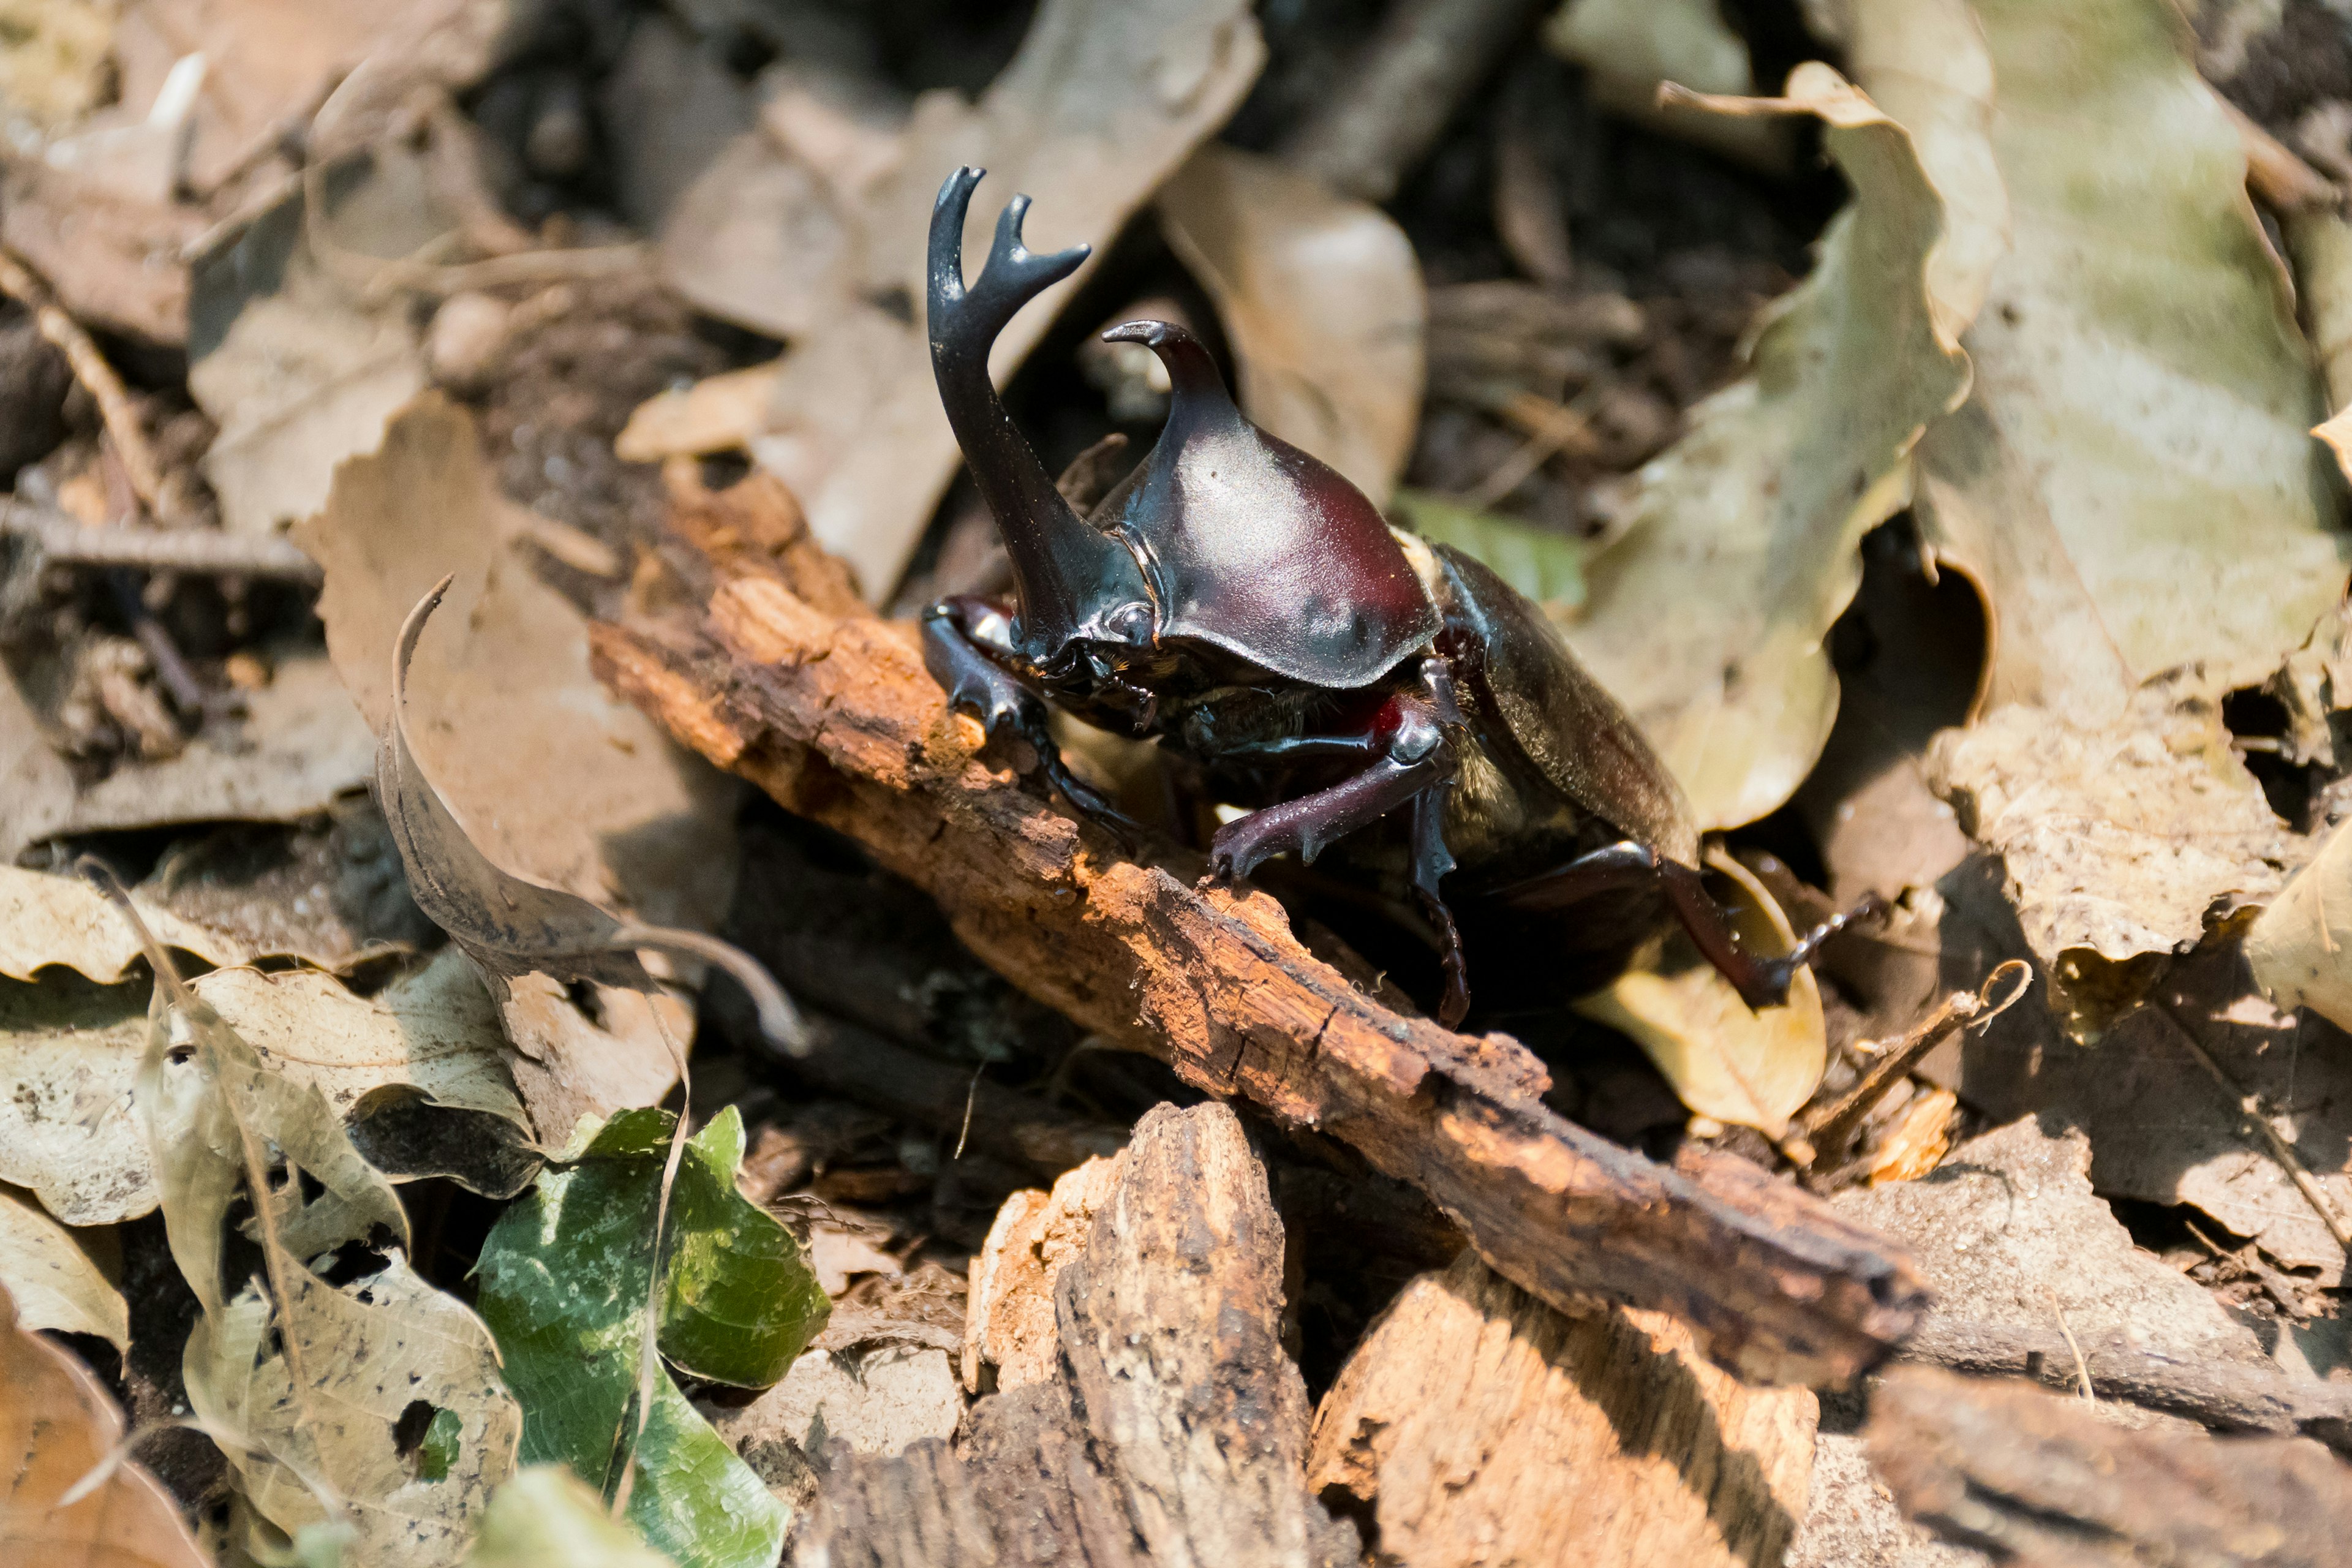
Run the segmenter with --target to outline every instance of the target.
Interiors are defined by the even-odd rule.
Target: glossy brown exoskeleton
[[[925,662],[959,708],[1029,742],[1051,784],[1083,813],[1118,822],[1112,805],[1066,769],[1047,728],[1048,701],[1095,725],[1172,745],[1198,761],[1220,800],[1255,808],[1214,833],[1212,863],[1220,875],[1244,876],[1270,857],[1376,844],[1430,914],[1445,945],[1444,1021],[1456,1023],[1468,1005],[1461,937],[1447,898],[1508,911],[1515,924],[1606,900],[1619,925],[1650,930],[1669,911],[1753,1006],[1777,1001],[1821,934],[1777,961],[1745,952],[1700,882],[1699,836],[1682,792],[1622,711],[1580,666],[1541,612],[1473,558],[1391,529],[1370,501],[1338,473],[1243,417],[1206,350],[1179,326],[1138,321],[1104,334],[1154,350],[1172,382],[1171,411],[1152,452],[1085,519],[1076,514],[1009,417],[986,369],[990,345],[1019,308],[1081,265],[1086,247],[1036,257],[1020,240],[1028,197],[1006,205],[982,273],[966,287],[961,238],[980,169],[961,168],[941,187],[929,232],[928,321],[935,374],[947,414],[1009,553],[1015,605],[961,595],[932,604],[923,617]],[[1394,816],[1404,831],[1375,835],[1365,831]]]

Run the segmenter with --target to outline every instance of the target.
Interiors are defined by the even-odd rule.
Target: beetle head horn
[[[1168,372],[1175,396],[1189,403],[1205,399],[1231,406],[1231,399],[1223,378],[1206,348],[1187,329],[1171,322],[1146,320],[1125,322],[1101,333],[1102,342],[1140,343],[1155,353]]]

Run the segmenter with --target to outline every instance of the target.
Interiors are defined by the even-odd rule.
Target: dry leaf
[[[339,1288],[298,1269],[290,1300],[277,1312],[259,1290],[250,1288],[190,1336],[185,1370],[190,1403],[207,1422],[248,1438],[259,1451],[224,1448],[247,1500],[287,1534],[336,1516],[313,1488],[324,1485],[355,1531],[342,1561],[355,1567],[436,1568],[459,1559],[493,1489],[514,1472],[522,1412],[500,1380],[499,1356],[488,1330],[467,1309],[418,1279],[396,1251],[384,1269]],[[420,1440],[403,1440],[411,1426],[422,1428]]]
[[[198,1549],[169,1493],[136,1462],[123,1461],[94,1489],[68,1507],[58,1501],[114,1452],[123,1435],[122,1419],[96,1377],[73,1354],[25,1331],[5,1289],[0,1289],[0,1452],[14,1456],[9,1475],[0,1482],[0,1552],[26,1565],[83,1564],[95,1568],[208,1568],[212,1559]]]
[[[388,1098],[479,1114],[518,1128],[512,1135],[467,1126],[457,1155],[398,1164],[398,1175],[454,1174],[480,1192],[511,1191],[530,1172],[513,1169],[525,1129],[502,1060],[505,1044],[488,998],[461,956],[450,953],[364,1001],[329,976],[307,970],[269,974],[228,968],[202,976],[189,986],[290,1083],[318,1091],[337,1116],[362,1125],[385,1109]],[[0,1079],[16,1087],[0,1104],[0,1179],[35,1189],[47,1210],[70,1225],[88,1226],[131,1219],[152,1211],[157,1201],[151,1163],[135,1111],[133,1088],[146,1031],[147,984],[102,985],[52,976],[36,986],[0,983]]]
[[[483,854],[523,877],[593,900],[609,900],[653,924],[709,925],[724,914],[733,884],[732,783],[681,752],[639,710],[606,693],[589,670],[585,617],[558,593],[539,582],[515,546],[526,515],[500,494],[479,449],[470,415],[436,393],[426,393],[393,420],[380,453],[343,464],[323,512],[294,529],[294,538],[326,571],[320,608],[335,668],[379,736],[392,716],[393,651],[403,621],[439,580],[454,574],[443,614],[417,650],[410,673],[409,741],[425,775],[480,841]]]
[[[2158,958],[2192,948],[2234,910],[2269,900],[2301,852],[2232,749],[2217,701],[2199,693],[2203,683],[2194,671],[2141,689],[2120,721],[2098,730],[2076,729],[2048,710],[2010,705],[1967,731],[1946,731],[1927,759],[1929,784],[1955,805],[1963,829],[2002,857],[2006,893],[2030,951],[2051,982],[2051,1003],[2079,1037],[2093,1038],[2154,980]]]
[[[966,1405],[949,1352],[937,1347],[907,1343],[880,1343],[845,1352],[820,1349],[806,1351],[795,1361],[786,1377],[748,1405],[714,1413],[713,1427],[739,1453],[782,1437],[805,1452],[823,1451],[833,1458],[850,1453],[888,1458],[903,1451],[910,1443],[928,1438],[944,1443],[954,1436]]]
[[[1995,614],[1990,700],[2037,702],[2090,727],[2116,720],[2143,679],[2198,664],[2210,692],[2263,680],[2343,591],[2347,562],[2322,454],[2306,433],[2325,411],[2284,278],[2244,191],[2245,156],[2238,132],[2188,57],[2188,27],[2163,0],[2097,0],[2060,12],[2032,0],[1984,0],[1977,5],[1998,86],[1990,146],[2007,192],[2013,237],[1966,342],[1978,374],[1969,404],[1921,442],[1915,510],[1940,556],[1981,586]]]
[[[1236,363],[1239,402],[1249,419],[1334,468],[1377,503],[1385,503],[1411,454],[1423,391],[1426,300],[1416,256],[1402,230],[1376,205],[1337,195],[1316,181],[1261,156],[1213,142],[1198,151],[1160,191],[1156,207],[1166,240],[1215,306]]]
[[[221,821],[290,821],[326,811],[339,796],[363,786],[373,769],[373,738],[325,658],[308,651],[274,658],[270,683],[243,695],[247,711],[242,720],[212,719],[176,756],[161,763],[122,765],[87,788],[78,788],[65,763],[40,739],[40,727],[0,671],[0,746],[16,750],[14,766],[0,761],[0,862],[47,837]]]
[[[1871,1154],[1866,1174],[1871,1184],[1917,1180],[1933,1172],[1948,1152],[1950,1131],[1958,1101],[1950,1089],[1937,1088],[1917,1095],[1908,1101]]]
[[[1243,0],[1044,0],[1015,58],[975,104],[947,89],[924,94],[883,154],[859,161],[864,177],[830,180],[810,159],[811,138],[794,134],[787,149],[767,127],[746,133],[677,205],[661,237],[667,278],[701,309],[798,341],[782,365],[766,433],[753,450],[803,500],[817,539],[849,563],[868,598],[887,601],[961,458],[937,395],[923,326],[925,237],[940,180],[960,163],[987,166],[999,201],[1019,191],[1036,198],[1030,242],[1041,252],[1082,241],[1102,246],[1233,110],[1256,76],[1265,51]],[[1000,379],[1011,374],[1052,323],[1050,309],[1028,310],[997,341],[990,363]],[[828,237],[813,266],[777,249],[776,235]],[[778,257],[778,268],[750,288],[736,262],[744,252]],[[998,204],[975,203],[966,235],[983,244]]]
[[[1657,89],[1668,81],[1699,93],[1726,96],[1751,95],[1757,88],[1748,45],[1727,23],[1716,0],[1569,0],[1545,27],[1545,41],[1555,52],[1589,68],[1592,97],[1601,107],[1654,131],[1690,142],[1774,173],[1785,173],[1790,164],[1794,140],[1784,121],[1725,118],[1685,103],[1661,104]]]
[[[2339,1026],[2352,1029],[2352,824],[2337,824],[2322,841],[2316,852],[2257,917],[2246,935],[2243,946],[2256,982],[2281,1008],[2309,1007]]]
[[[121,1351],[128,1351],[130,1333],[128,1308],[116,1281],[120,1275],[119,1247],[110,1230],[88,1232],[89,1243],[113,1252],[111,1272],[102,1268],[80,1238],[48,1216],[29,1196],[12,1187],[0,1186],[0,1284],[16,1300],[21,1328],[91,1335],[110,1341]]]
[[[1923,427],[1960,398],[1969,367],[1924,289],[1924,269],[1940,234],[1941,205],[1902,130],[1827,67],[1813,63],[1792,73],[1785,103],[1822,117],[1824,144],[1857,193],[1826,234],[1813,274],[1773,306],[1754,347],[1750,375],[1692,410],[1690,433],[1641,472],[1626,532],[1586,563],[1588,599],[1582,617],[1564,627],[1580,658],[1633,713],[1685,788],[1703,826],[1726,826],[1759,818],[1789,798],[1818,755],[1834,718],[1838,688],[1822,641],[1859,583],[1858,540],[1902,503],[1906,458]],[[1762,111],[1744,100],[1708,100],[1727,110]]]
[[[626,462],[651,462],[675,456],[696,456],[743,448],[765,427],[767,412],[781,369],[781,360],[708,377],[688,388],[665,391],[637,407],[614,442],[615,454]]]
[[[314,512],[326,502],[338,463],[378,447],[387,421],[426,384],[421,341],[404,296],[369,300],[364,291],[367,268],[418,252],[454,224],[431,195],[424,159],[412,153],[385,149],[349,178],[319,178],[293,190],[200,259],[194,269],[189,394],[221,427],[202,465],[219,499],[223,526],[232,532],[268,533]],[[313,218],[308,207],[313,192],[327,209]]]
[[[1719,972],[1703,959],[1686,936],[1678,931],[1667,937],[1663,952],[1649,963],[1630,969],[1605,989],[1575,1003],[1576,1011],[1633,1037],[1693,1113],[1758,1129],[1777,1141],[1788,1132],[1789,1119],[1818,1089],[1827,1062],[1825,1025],[1818,986],[1809,967],[1797,967],[1783,1005],[1752,1012]],[[1706,867],[1733,883],[1735,899],[1727,907],[1744,949],[1770,955],[1786,954],[1797,940],[1782,910],[1751,872],[1718,849],[1707,853]]]
[[[0,863],[0,976],[31,982],[45,966],[63,966],[100,984],[117,982],[142,953],[142,944],[102,893],[82,878],[42,873]],[[241,964],[247,956],[231,939],[185,921],[141,900],[133,900],[158,941],[211,965]]]

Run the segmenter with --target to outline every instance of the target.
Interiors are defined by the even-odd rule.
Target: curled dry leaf
[[[1978,373],[1969,403],[1920,444],[1915,510],[1940,557],[1982,588],[1995,617],[1989,700],[2036,702],[2088,727],[2116,720],[2142,680],[2197,665],[2209,692],[2264,680],[2343,591],[2347,556],[2321,452],[2306,434],[2325,410],[2283,273],[2244,191],[2246,153],[2222,102],[2197,77],[2181,16],[2160,0],[2103,0],[2059,12],[2031,0],[1984,0],[1976,5],[1998,88],[1989,146],[2007,195],[2011,238],[1966,342]],[[1982,206],[1954,201],[1955,247],[1978,254],[1990,246]],[[1971,158],[1954,150],[1937,174]]]
[[[2033,956],[2050,979],[2052,1005],[2078,1037],[2092,1037],[2140,996],[2165,955],[2189,950],[2236,910],[2269,900],[2301,852],[2234,752],[2216,700],[2200,693],[2200,672],[2191,670],[2139,689],[2121,720],[2098,729],[2076,728],[2048,710],[2011,704],[1969,730],[1945,731],[1928,755],[1928,783],[1955,805],[1963,829],[2002,857],[2005,893]]]
[[[106,1568],[205,1568],[212,1559],[198,1548],[170,1494],[137,1463],[122,1459],[94,1487],[70,1505],[60,1500],[114,1454],[123,1436],[122,1418],[93,1373],[72,1353],[26,1331],[7,1290],[0,1287],[0,1450],[10,1461],[0,1481],[0,1548],[14,1563],[102,1565]]]
[[[48,1216],[30,1196],[13,1187],[0,1187],[0,1283],[16,1300],[21,1327],[90,1335],[110,1341],[120,1352],[129,1348],[128,1307],[115,1280],[120,1272],[119,1250],[110,1231],[88,1232],[88,1244],[116,1252],[110,1275],[86,1248],[84,1240]]]
[[[1423,391],[1426,297],[1412,245],[1394,221],[1371,204],[1337,195],[1317,181],[1264,157],[1214,142],[1200,148],[1160,192],[1156,207],[1167,242],[1213,300],[1236,360],[1239,403],[1252,421],[1333,467],[1378,503],[1387,499],[1411,453]]]
[[[632,1439],[644,1319],[654,1281],[653,1242],[674,1118],[660,1110],[623,1111],[587,1141],[576,1162],[542,1173],[534,1193],[508,1209],[484,1244],[478,1267],[480,1310],[497,1335],[508,1377],[523,1404],[525,1462],[560,1461],[593,1484],[607,1484]],[[828,1305],[787,1231],[733,1188],[743,1132],[732,1106],[686,1147],[667,1221],[659,1345],[665,1355],[693,1374],[754,1387],[777,1380],[824,1323]],[[626,1515],[653,1542],[683,1561],[720,1568],[770,1568],[779,1552],[790,1512],[720,1439],[667,1374],[659,1374],[635,1456]]]
[[[82,878],[42,873],[0,863],[0,976],[32,982],[46,966],[62,966],[104,984],[121,980],[133,961],[142,955],[142,945],[102,893]],[[140,900],[140,912],[159,942],[213,966],[242,963],[247,956],[233,941]]]
[[[1820,752],[1836,711],[1837,686],[1822,640],[1859,584],[1858,540],[1901,503],[1906,458],[1922,429],[1964,395],[1969,365],[1925,290],[1923,271],[1939,236],[1943,208],[1902,129],[1827,67],[1812,62],[1792,73],[1785,100],[1707,100],[1728,112],[1811,111],[1822,119],[1824,146],[1856,194],[1830,228],[1812,275],[1774,306],[1755,343],[1750,375],[1693,409],[1689,434],[1641,472],[1626,532],[1588,562],[1585,615],[1564,629],[1589,667],[1628,706],[1688,793],[1704,826],[1753,821],[1788,799]]]
[[[1725,1122],[1756,1128],[1776,1140],[1787,1134],[1790,1118],[1818,1089],[1827,1063],[1825,1026],[1819,989],[1809,967],[1797,968],[1784,1005],[1752,1012],[1727,982],[1678,931],[1651,963],[1627,971],[1603,990],[1576,1003],[1577,1011],[1633,1037],[1692,1112]],[[1711,850],[1706,865],[1732,884],[1729,909],[1744,947],[1772,955],[1787,953],[1797,940],[1785,915],[1752,872],[1719,850]]]
[[[404,697],[408,668],[426,622],[450,585],[446,577],[412,610],[394,645],[391,709],[379,754],[376,788],[417,905],[469,956],[503,1003],[511,981],[536,971],[567,981],[592,982],[652,994],[656,984],[634,952],[638,947],[657,948],[715,963],[739,980],[757,1005],[763,1029],[779,1044],[797,1043],[802,1032],[796,1011],[763,968],[738,949],[702,933],[625,923],[576,895],[515,878],[491,863],[473,843],[425,776],[408,742]]]
[[[524,1467],[493,1493],[465,1564],[468,1568],[674,1568],[672,1559],[651,1548],[636,1531],[609,1517],[599,1496],[562,1465],[540,1464]]]
[[[868,598],[887,601],[961,458],[937,396],[922,321],[924,238],[940,178],[961,163],[989,167],[995,200],[974,203],[967,236],[983,243],[1000,202],[1019,191],[1035,197],[1037,228],[1029,240],[1041,252],[1082,241],[1102,246],[1241,101],[1265,56],[1255,20],[1244,0],[1045,0],[1014,58],[975,104],[944,89],[919,98],[900,129],[847,168],[816,150],[804,94],[724,153],[674,207],[660,239],[667,278],[701,310],[793,340],[755,455],[801,496],[818,540],[850,563]],[[1029,310],[1000,336],[990,362],[1000,380],[1016,368],[1051,323],[1050,310]]]

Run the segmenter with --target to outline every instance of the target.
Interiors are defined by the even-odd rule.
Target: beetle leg
[[[1412,802],[1411,885],[1438,929],[1444,945],[1444,993],[1439,1010],[1440,1021],[1449,1028],[1456,1026],[1467,1011],[1470,1000],[1463,945],[1456,923],[1440,891],[1443,878],[1456,865],[1442,834],[1446,793],[1454,786],[1450,778],[1420,793]]]
[[[940,599],[926,608],[920,624],[925,668],[947,691],[951,707],[979,718],[990,737],[1009,731],[1029,742],[1050,785],[1081,813],[1108,827],[1131,847],[1141,834],[1141,826],[1118,810],[1104,795],[1070,773],[1048,728],[1046,701],[1024,675],[1008,667],[1010,647],[987,634],[1003,621],[1001,610],[970,595]]]
[[[1309,863],[1330,844],[1366,826],[1427,793],[1451,784],[1458,766],[1453,746],[1443,732],[1436,706],[1423,697],[1400,694],[1382,730],[1382,742],[1374,760],[1360,772],[1328,788],[1255,812],[1219,829],[1212,842],[1212,866],[1218,875],[1244,876],[1265,859],[1290,851]]]

